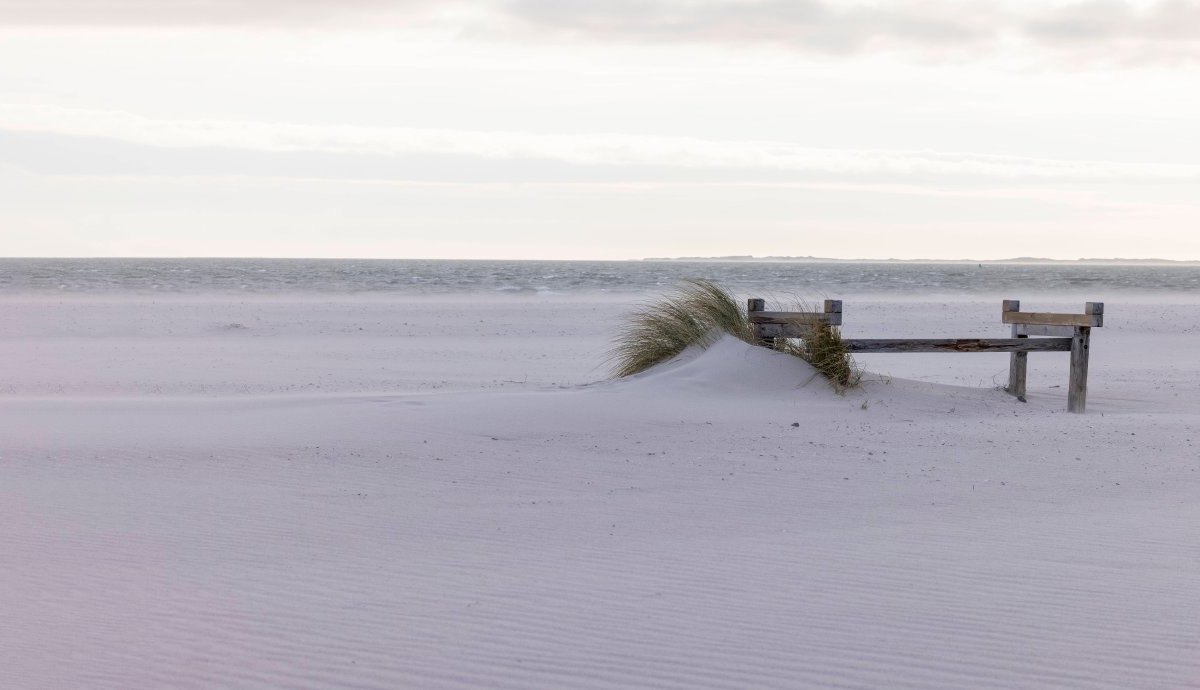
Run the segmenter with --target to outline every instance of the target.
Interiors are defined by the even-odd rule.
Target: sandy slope
[[[1170,324],[1200,323],[1194,305],[1160,305],[1098,337],[1091,415],[1064,415],[1056,365],[1034,363],[1031,402],[1025,405],[989,388],[929,382],[990,377],[995,357],[910,357],[909,373],[927,381],[872,377],[863,392],[832,394],[802,362],[728,340],[631,380],[585,384],[599,350],[619,304],[561,304],[538,311],[516,303],[462,309],[483,321],[502,355],[463,366],[458,380],[447,378],[461,352],[438,356],[437,309],[417,306],[398,315],[423,330],[400,340],[401,351],[433,353],[423,361],[384,364],[393,380],[445,377],[454,393],[365,389],[388,339],[369,341],[363,357],[316,394],[267,390],[289,366],[300,378],[353,341],[339,330],[374,313],[387,330],[401,328],[370,305],[328,311],[305,329],[292,323],[297,306],[250,305],[288,335],[209,334],[195,307],[168,306],[189,332],[175,344],[236,368],[248,390],[198,391],[212,373],[165,364],[155,348],[172,341],[151,322],[133,341],[143,361],[125,363],[115,342],[80,357],[127,367],[128,377],[6,365],[15,393],[0,400],[0,602],[0,686],[25,688],[766,687],[1011,688],[1016,687],[1167,688],[1200,687],[1200,496],[1195,353],[1174,350]],[[28,364],[46,355],[53,317],[11,303],[25,330],[0,344]],[[255,366],[216,349],[247,336],[313,342],[287,362],[260,343]],[[62,323],[55,358],[103,337]],[[560,329],[575,355],[539,345],[550,327]],[[946,309],[962,317],[982,307],[954,304]],[[933,318],[911,326],[934,332],[945,325]],[[907,325],[898,318],[876,324],[885,331]],[[119,329],[124,311],[101,321]],[[153,393],[155,379],[173,393]]]

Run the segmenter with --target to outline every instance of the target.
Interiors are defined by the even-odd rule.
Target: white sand
[[[1032,354],[1028,405],[992,389],[1005,378],[1006,355],[894,355],[860,359],[893,378],[871,377],[864,390],[838,397],[797,360],[728,341],[632,380],[605,383],[597,363],[627,298],[380,300],[0,300],[0,687],[9,688],[990,688],[1200,688],[1200,347],[1200,304],[1107,299],[1107,326],[1095,333],[1088,415],[1065,414],[1066,354]],[[998,299],[910,304],[847,301],[847,335],[1003,336]],[[1071,303],[1027,301],[1025,309],[1079,309]]]

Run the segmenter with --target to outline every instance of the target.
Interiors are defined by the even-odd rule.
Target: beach
[[[631,0],[614,2],[549,0],[0,0],[0,690],[1200,690],[1200,63],[1200,0]]]
[[[0,686],[18,688],[801,688],[1200,688],[1200,348],[1200,298],[1187,295],[1105,295],[1105,325],[1093,332],[1087,414],[1066,414],[1067,353],[1031,353],[1027,404],[1005,394],[1007,354],[862,355],[863,387],[839,395],[798,359],[726,339],[630,379],[610,380],[603,360],[623,317],[645,294],[512,295],[61,295],[40,293],[0,297],[0,610]],[[1074,295],[917,295],[846,298],[844,333],[852,337],[1007,337],[999,300],[1017,296],[1026,311],[1082,311]]]

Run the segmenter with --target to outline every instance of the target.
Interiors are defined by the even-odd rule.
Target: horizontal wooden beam
[[[1035,336],[1072,337],[1075,335],[1075,327],[1067,326],[1026,324],[1014,324],[1015,335],[1022,336]]]
[[[815,312],[790,312],[768,311],[754,311],[749,313],[749,318],[752,323],[759,324],[782,324],[817,325],[823,324],[828,325],[840,325],[842,321],[842,312],[819,313]]]
[[[1003,323],[1010,324],[1047,325],[1081,327],[1101,327],[1103,323],[1103,314],[1078,314],[1031,312],[1019,312],[1003,311],[1002,315]]]
[[[782,338],[806,338],[811,337],[814,327],[820,324],[806,323],[796,323],[776,324],[769,323],[765,324],[755,324],[754,326],[757,331],[758,337],[767,339]]]
[[[1004,339],[847,339],[843,341],[850,352],[859,353],[933,353],[956,352],[1029,352],[1070,351],[1072,339],[1068,338],[1006,338]]]

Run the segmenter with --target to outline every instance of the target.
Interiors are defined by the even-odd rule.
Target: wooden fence
[[[1027,361],[1030,352],[1071,352],[1068,387],[1068,412],[1083,413],[1086,407],[1088,364],[1091,328],[1103,326],[1103,303],[1087,302],[1083,314],[1038,312],[1021,312],[1019,300],[1003,300],[1001,314],[1003,323],[1012,326],[1012,338],[924,339],[845,339],[848,350],[853,353],[933,353],[956,352],[1011,352],[1007,392],[1025,402]],[[842,325],[842,301],[825,299],[822,312],[788,312],[766,311],[764,299],[752,298],[748,302],[749,317],[760,343],[771,347],[776,338],[804,338],[816,327]]]

